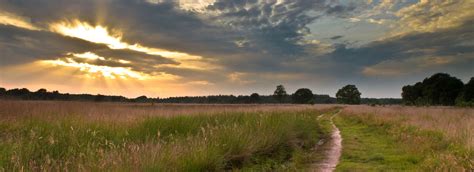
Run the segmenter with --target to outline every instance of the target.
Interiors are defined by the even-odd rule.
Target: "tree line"
[[[474,76],[465,84],[459,79],[448,74],[444,73],[437,73],[423,80],[412,85],[407,85],[402,88],[402,99],[404,104],[409,105],[439,105],[450,106],[454,105],[463,106],[474,106]]]
[[[137,97],[132,99],[121,96],[115,96],[105,95],[97,94],[99,95],[85,94],[77,94],[61,93],[57,91],[48,91],[43,88],[33,92],[25,88],[16,88],[8,90],[4,88],[0,88],[0,99],[33,100],[49,100],[72,101],[83,101],[106,102],[145,102],[156,101],[156,99],[151,99],[144,96]]]
[[[16,88],[8,90],[4,88],[0,88],[0,99],[40,100],[82,101],[109,102],[132,102],[155,103],[186,103],[209,104],[246,104],[269,103],[284,103],[307,104],[332,104],[336,103],[343,104],[364,104],[379,105],[392,104],[418,105],[474,106],[474,76],[465,85],[461,80],[446,73],[438,73],[412,85],[407,85],[402,88],[402,99],[392,98],[361,98],[361,94],[355,85],[347,85],[338,90],[335,97],[315,94],[308,88],[301,88],[297,90],[292,94],[288,94],[283,85],[278,85],[272,95],[260,95],[256,93],[249,95],[238,95],[240,96],[228,95],[192,96],[161,98],[150,98],[145,96],[141,96],[136,98],[128,98],[123,96],[119,96],[83,94],[77,94],[61,93],[57,91],[48,91],[44,88],[33,92],[25,88]]]
[[[335,98],[328,95],[322,95],[314,94],[309,88],[303,88],[296,90],[296,92],[292,94],[288,94],[284,86],[279,84],[272,95],[259,95],[257,92],[250,95],[240,95],[236,96],[232,95],[189,96],[162,98],[150,98],[145,96],[141,96],[134,98],[129,98],[121,96],[82,94],[77,94],[61,93],[57,91],[48,91],[45,89],[40,89],[36,91],[31,91],[25,88],[18,88],[7,90],[4,88],[0,88],[0,99],[40,100],[80,101],[109,102],[131,102],[154,103],[184,103],[207,104],[272,104],[283,103],[287,104],[291,103],[298,104],[333,104],[337,103],[344,104],[397,104],[401,103],[401,99],[386,99],[364,98],[359,97],[361,94],[354,85],[347,85],[339,90]]]

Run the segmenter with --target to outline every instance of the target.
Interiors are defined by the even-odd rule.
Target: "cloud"
[[[345,36],[339,35],[336,36],[330,37],[330,39],[335,40],[337,40]]]
[[[421,32],[432,32],[441,29],[451,28],[463,25],[467,20],[471,20],[474,16],[474,3],[470,0],[455,0],[457,1],[447,0],[434,1],[426,0],[420,0],[419,2],[409,6],[403,8],[396,12],[396,16],[400,18],[396,32],[400,32],[398,33],[401,34],[414,31]]]
[[[336,50],[329,55],[331,59],[336,60],[336,64],[342,65],[354,71],[361,70],[363,74],[370,76],[383,75],[402,75],[411,72],[417,72],[436,71],[432,69],[437,69],[441,70],[443,68],[434,68],[450,66],[456,68],[458,72],[472,71],[472,68],[465,65],[459,65],[462,63],[474,64],[472,57],[474,54],[474,45],[471,40],[474,40],[474,25],[473,21],[467,21],[463,24],[453,28],[441,29],[435,32],[415,33],[394,37],[371,43],[363,47],[357,48],[348,48],[341,44]]]
[[[465,57],[459,56],[437,57],[429,56],[424,57],[412,57],[405,59],[396,59],[383,61],[375,65],[364,67],[362,73],[368,76],[399,76],[428,71],[435,68],[444,66],[449,65],[454,63],[465,62],[471,57],[467,56]],[[473,58],[469,60],[474,60]]]
[[[39,30],[39,28],[38,28],[32,24],[31,25],[30,19],[20,16],[16,15],[11,13],[5,12],[0,11],[0,24],[6,25],[10,25],[22,28],[33,30]]]
[[[330,91],[334,86],[315,82],[321,80],[328,81],[330,77],[337,82],[352,82],[365,79],[370,85],[373,81],[366,78],[388,77],[399,76],[411,77],[407,72],[422,73],[446,70],[465,74],[472,73],[471,65],[474,48],[472,3],[467,0],[451,1],[447,0],[435,1],[379,0],[375,1],[291,0],[208,0],[204,1],[186,0],[173,1],[169,0],[84,0],[71,2],[62,0],[0,0],[0,66],[3,72],[6,66],[14,66],[47,60],[76,63],[94,68],[101,67],[125,69],[145,75],[165,76],[180,84],[185,91],[185,84],[196,86],[211,86],[217,90],[230,92],[252,86],[264,88],[279,82],[308,87],[304,84],[324,85]],[[86,53],[95,54],[89,58],[79,57]],[[81,25],[87,32],[75,32]],[[70,75],[83,75],[82,71]]]
[[[20,28],[14,26],[0,25],[0,49],[2,53],[0,57],[1,62],[0,66],[19,64],[40,60],[58,58],[72,52],[76,52],[80,53],[93,50],[103,49],[107,48],[103,45],[95,44],[78,39],[67,37],[44,31],[32,30]]]

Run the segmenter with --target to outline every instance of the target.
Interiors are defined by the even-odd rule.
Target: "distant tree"
[[[147,97],[143,95],[144,96],[140,96],[134,99],[136,103],[137,102],[142,102],[143,103],[144,102],[148,102],[148,98]]]
[[[254,93],[250,95],[250,102],[253,103],[259,103],[260,101],[260,95],[258,93]]]
[[[463,95],[464,93],[463,97],[464,95],[464,101],[474,101],[474,77],[472,77],[468,83],[464,86]]]
[[[456,103],[460,105],[463,104],[469,104],[474,105],[474,77],[472,77],[469,82],[465,84],[462,91],[458,97]]]
[[[94,101],[96,102],[100,102],[105,101],[106,96],[104,95],[99,94],[95,96]]]
[[[0,88],[0,95],[4,95],[6,93],[6,89],[1,87]]]
[[[278,102],[282,103],[283,101],[288,95],[283,85],[278,85],[275,91],[274,92],[273,96]]]
[[[408,105],[412,105],[416,104],[419,99],[422,95],[422,88],[423,90],[422,84],[423,83],[419,82],[414,85],[413,86],[409,85],[403,87],[402,90],[402,99],[404,103]]]
[[[361,94],[355,85],[347,85],[340,89],[339,89],[337,93],[336,94],[337,101],[338,103],[347,104],[360,104],[361,98]]]
[[[459,78],[453,77],[448,74],[442,73],[437,73],[430,77],[423,80],[422,85],[423,83],[423,89],[422,93],[423,99],[427,101],[430,105],[454,105],[457,97],[461,92],[464,86],[463,82]]]
[[[37,99],[43,100],[47,99],[48,93],[46,89],[42,88],[33,93],[34,98]]]
[[[310,104],[314,103],[313,94],[311,90],[306,88],[301,88],[297,90],[292,96],[293,103],[302,104]]]
[[[23,99],[27,99],[29,94],[31,93],[28,89],[24,88],[20,89],[16,88],[15,89],[11,89],[6,92],[6,95],[11,96],[18,97]]]
[[[464,86],[463,82],[459,79],[448,74],[444,73],[438,73],[426,78],[421,82],[419,82],[412,86],[410,85],[404,86],[402,89],[402,96],[403,100],[406,104],[423,105],[455,105],[456,99],[460,96]]]
[[[43,88],[42,88],[38,90],[37,89],[36,93],[47,93],[47,90]]]

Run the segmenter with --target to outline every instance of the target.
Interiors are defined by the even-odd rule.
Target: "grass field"
[[[474,109],[442,107],[408,107],[398,106],[376,107],[365,106],[305,105],[209,105],[145,104],[74,102],[20,101],[0,101],[0,171],[205,171],[221,171],[225,170],[244,171],[313,171],[312,164],[325,158],[324,149],[318,148],[317,143],[322,139],[327,140],[332,130],[328,122],[335,112],[341,110],[334,120],[342,135],[342,155],[335,171],[468,171],[473,169],[474,159]]]
[[[30,171],[72,170],[101,171],[105,170],[144,171],[210,171],[233,170],[287,170],[303,168],[311,162],[311,150],[318,140],[326,136],[329,130],[322,127],[316,122],[317,115],[330,109],[305,106],[262,106],[244,105],[240,106],[230,105],[217,106],[199,105],[166,105],[152,106],[128,104],[101,104],[61,102],[3,102],[1,111],[2,119],[0,126],[0,166],[2,170],[11,171],[32,170]],[[123,112],[115,113],[125,109],[129,114]]]
[[[343,155],[337,169],[340,171],[365,171],[369,170],[374,171],[392,170],[397,171],[415,170],[420,171],[468,171],[474,169],[474,109],[443,107],[404,107],[400,106],[384,107],[354,106],[349,106],[344,108],[343,113],[336,119],[336,123],[341,130],[343,138]]]

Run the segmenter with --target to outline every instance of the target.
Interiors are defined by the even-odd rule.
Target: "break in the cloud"
[[[70,2],[59,0],[0,0],[0,86],[59,89],[63,91],[113,94],[163,96],[215,94],[247,94],[253,92],[269,94],[275,85],[284,84],[291,90],[301,87],[308,87],[321,94],[332,94],[342,85],[352,83],[359,85],[365,96],[376,97],[400,97],[398,87],[436,72],[449,72],[463,79],[473,76],[474,56],[474,3],[470,0],[451,1],[447,0],[434,1],[422,0],[373,0],[367,1],[345,0],[237,0],[233,1],[217,0],[108,0],[104,1],[86,0]]]

